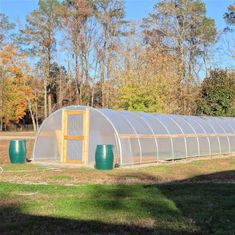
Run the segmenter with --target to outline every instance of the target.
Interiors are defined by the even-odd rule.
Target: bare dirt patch
[[[82,167],[78,168],[72,167],[67,168],[63,165],[60,167],[58,163],[56,167],[34,164],[36,163],[30,163],[23,165],[19,165],[3,164],[2,166],[4,171],[0,176],[0,181],[19,183],[42,184],[74,185],[87,184],[152,184],[190,182],[218,182],[235,183],[235,157],[221,157],[221,158],[202,160],[187,163],[163,164],[145,167],[131,168],[121,168],[110,171],[100,171],[95,169]]]

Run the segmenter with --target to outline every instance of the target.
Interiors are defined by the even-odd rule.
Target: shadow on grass
[[[229,183],[235,183],[235,171],[233,170],[228,171],[219,172],[208,174],[196,176],[190,179],[193,183],[194,182],[201,181],[199,182],[208,181],[212,182]]]
[[[169,184],[129,185],[93,185],[85,186],[87,191],[84,191],[85,199],[77,197],[72,200],[70,195],[67,199],[64,187],[62,198],[58,199],[59,204],[55,201],[54,206],[62,210],[64,205],[61,201],[69,200],[69,206],[64,214],[60,214],[55,217],[30,215],[23,212],[22,203],[2,203],[0,206],[0,234],[63,234],[172,234],[235,234],[235,185],[226,183],[208,183],[207,180],[219,179],[224,181],[233,179],[235,171],[226,171],[207,175],[199,176],[182,181],[176,181]],[[132,175],[128,174],[122,177],[140,177],[145,180],[150,179],[154,181],[154,175],[145,174],[141,172],[141,175],[136,174]],[[84,213],[83,219],[70,219],[71,214],[74,215],[78,211]],[[81,192],[79,187],[71,187],[75,196]],[[35,186],[36,189],[40,191],[40,186]],[[120,183],[120,175],[116,180]],[[110,219],[102,220],[106,217],[110,217]],[[98,214],[92,217],[92,213]],[[204,181],[205,179],[205,183],[196,183]],[[56,190],[60,190],[59,186]],[[67,193],[71,195],[71,191]]]
[[[102,222],[97,220],[76,220],[63,218],[59,218],[46,216],[38,216],[21,213],[20,205],[14,204],[10,205],[1,205],[0,212],[1,223],[0,228],[0,235],[19,235],[23,234],[26,235],[30,234],[37,235],[57,234],[55,235],[70,234],[122,234],[154,234],[154,228],[143,227],[145,226],[123,224],[107,223]],[[167,234],[176,234],[176,231],[167,229],[166,231],[162,230],[161,231]]]
[[[142,185],[144,198],[140,198],[136,206],[140,210],[147,210],[149,214],[149,217],[158,222],[154,224],[157,234],[228,234],[235,235],[235,171],[233,170],[214,173],[196,176],[185,180],[173,181],[163,184],[158,184],[158,182],[162,180],[149,173],[137,172],[120,175],[116,178],[117,183],[120,182],[125,182],[126,179],[130,179],[134,182],[148,182],[151,184],[146,185]],[[112,196],[116,196],[121,193],[128,198],[128,196],[121,190],[116,191],[118,192],[112,191]],[[124,201],[120,201],[116,204],[118,208],[122,208],[126,205]],[[100,204],[99,206],[106,208],[106,210],[112,210],[112,207]],[[133,195],[136,191],[134,190],[129,196]],[[169,229],[173,225],[175,230]],[[128,206],[126,209],[130,209]]]

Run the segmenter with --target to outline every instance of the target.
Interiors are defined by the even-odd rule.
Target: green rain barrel
[[[10,141],[9,150],[10,162],[15,164],[16,163],[22,164],[25,163],[26,159],[26,141],[24,140],[12,140]]]
[[[113,169],[113,162],[114,158],[113,149],[113,145],[97,145],[96,150],[95,157],[96,165],[96,169],[105,170],[109,170]]]

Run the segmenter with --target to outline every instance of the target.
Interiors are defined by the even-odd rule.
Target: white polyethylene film
[[[90,122],[89,129],[89,147],[88,164],[95,165],[95,152],[97,144],[112,144],[114,148],[115,162],[122,165],[146,163],[165,160],[172,160],[192,157],[222,154],[230,154],[235,152],[235,118],[215,117],[203,117],[176,115],[153,114],[141,112],[133,112],[104,109],[99,109],[89,108]],[[35,143],[33,155],[33,160],[60,160],[61,152],[62,120],[62,110],[58,110],[47,118],[43,123],[38,133]],[[83,151],[82,141],[78,140],[68,140],[67,145],[67,160],[81,160]],[[68,116],[67,124],[68,130],[68,135],[82,135],[83,131],[82,127],[84,121],[81,115]],[[89,107],[82,106],[69,106],[64,110],[77,110],[84,111]]]
[[[37,135],[35,142],[33,154],[33,159],[36,160],[59,160],[60,158],[60,142],[59,138],[62,126],[62,118],[61,120],[62,114],[62,110],[58,110],[46,119],[43,123]]]

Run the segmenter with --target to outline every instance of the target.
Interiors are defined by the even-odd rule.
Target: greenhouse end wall
[[[121,165],[138,164],[168,160],[173,160],[185,158],[205,156],[210,156],[222,154],[231,154],[235,153],[235,118],[226,117],[204,117],[194,116],[172,115],[138,112],[131,112],[118,110],[102,109],[98,109],[82,106],[69,106],[50,115],[43,123],[38,133],[35,143],[33,157],[34,160],[61,160],[61,143],[64,137],[63,130],[63,111],[85,111],[89,112],[89,117],[88,150],[88,158],[86,164],[95,165],[95,149],[98,144],[110,144],[114,145],[115,162]],[[71,140],[67,140],[67,148],[66,153],[68,160],[74,161],[82,159],[83,149],[83,142],[79,138]],[[73,136],[82,135],[85,120],[83,119],[81,115],[77,114],[67,118],[68,135]]]

